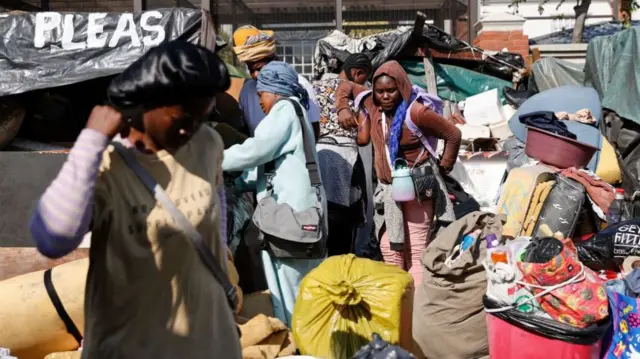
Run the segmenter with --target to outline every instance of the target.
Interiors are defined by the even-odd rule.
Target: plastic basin
[[[527,126],[527,137],[525,151],[526,155],[543,163],[563,169],[573,167],[580,169],[585,167],[589,162],[598,149],[590,145],[534,127]]]

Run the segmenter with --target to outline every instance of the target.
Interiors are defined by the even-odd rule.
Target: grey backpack
[[[268,168],[274,165],[265,165],[265,171],[267,178],[267,195],[257,205],[253,217],[253,222],[260,230],[260,238],[263,248],[279,258],[319,259],[326,257],[327,245],[327,234],[321,197],[321,183],[318,166],[313,155],[314,141],[308,137],[308,124],[304,117],[302,108],[298,102],[287,98],[281,99],[289,101],[294,107],[302,128],[307,170],[309,174],[311,185],[315,190],[317,199],[316,206],[300,212],[296,212],[287,204],[278,204],[273,197],[273,188],[271,182],[274,172]]]

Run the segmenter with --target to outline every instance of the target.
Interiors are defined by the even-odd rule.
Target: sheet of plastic
[[[203,11],[198,9],[171,8],[133,13],[81,13],[33,12],[15,15],[3,15],[0,19],[0,31],[3,35],[0,44],[0,82],[0,97],[40,89],[62,86],[110,75],[118,74],[150,49],[164,41],[183,39],[194,43],[200,40]]]
[[[399,344],[406,349],[410,349],[412,344],[411,333],[411,319],[413,296],[413,277],[398,267],[349,255],[330,257],[305,277],[301,283],[293,315],[292,327],[295,341],[300,353],[328,359],[350,359],[363,346],[371,342],[374,333],[378,333],[384,341],[393,345]]]
[[[485,92],[492,89],[497,89],[502,103],[504,104],[504,97],[502,93],[502,88],[506,86],[513,86],[510,82],[488,75],[480,73],[460,67],[449,65],[435,63],[434,66],[437,78],[438,96],[444,100],[448,100],[456,102],[462,101],[469,97]],[[421,87],[426,88],[426,83],[424,65],[422,60],[414,60],[402,60],[400,63],[407,73],[412,83]]]
[[[602,107],[616,112],[618,116],[640,123],[640,68],[637,63],[640,56],[640,29],[635,27],[617,33],[613,35],[597,37],[589,42],[585,67],[585,84],[594,87],[600,95]]]
[[[545,91],[549,89],[567,85],[578,86],[582,86],[584,82],[584,65],[558,59],[551,57],[543,58],[533,64],[533,77],[530,78],[530,81],[534,81],[539,92]]]

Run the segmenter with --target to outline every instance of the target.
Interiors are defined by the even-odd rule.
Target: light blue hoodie
[[[280,101],[274,105],[270,112],[260,123],[255,130],[254,137],[248,139],[242,144],[233,146],[224,152],[223,171],[244,171],[244,175],[236,181],[237,186],[248,188],[255,187],[257,191],[257,199],[260,200],[266,196],[266,179],[264,175],[264,165],[275,159],[275,174],[273,180],[273,196],[279,204],[287,203],[294,211],[303,211],[317,204],[316,192],[311,185],[307,168],[303,138],[303,132],[310,141],[314,141],[313,154],[317,164],[317,156],[313,132],[308,122],[306,110],[303,129],[292,104],[287,101]],[[299,259],[275,258],[266,251],[262,251],[261,255],[266,279],[270,291],[276,317],[291,328],[291,320],[296,298],[302,278],[321,263],[324,259]],[[326,229],[327,223],[327,206],[323,188],[321,186],[322,206]],[[291,98],[299,103],[297,98]]]
[[[245,171],[237,184],[242,188],[256,187],[258,201],[266,196],[266,179],[264,173],[264,165],[269,162],[275,160],[275,174],[272,181],[273,187],[273,196],[279,204],[285,203],[289,205],[296,211],[303,211],[316,205],[316,194],[311,185],[306,165],[303,132],[310,141],[314,139],[313,130],[307,125],[303,129],[292,104],[287,101],[279,101],[273,107],[269,113],[257,127],[255,131],[254,137],[247,139],[244,143],[231,147],[224,152],[224,158],[222,166],[224,171]],[[305,112],[305,124],[308,124],[306,110]],[[317,154],[314,150],[314,157],[317,163]],[[293,100],[298,101],[297,98],[292,97]]]

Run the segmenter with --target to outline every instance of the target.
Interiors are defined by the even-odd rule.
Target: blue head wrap
[[[307,110],[309,107],[309,100],[307,91],[298,83],[298,75],[293,67],[284,62],[278,61],[272,61],[261,69],[257,81],[257,85],[256,87],[258,92],[268,92],[283,96],[292,97],[297,97]]]
[[[391,163],[394,164],[397,158],[397,154],[399,149],[399,145],[400,139],[402,135],[402,129],[405,118],[410,104],[416,99],[417,95],[416,89],[412,89],[410,101],[403,100],[396,110],[394,117],[392,121],[390,129],[389,148],[389,153],[391,158]]]

